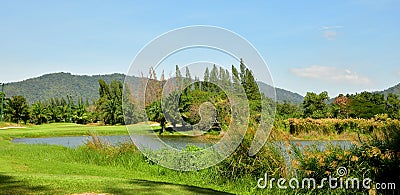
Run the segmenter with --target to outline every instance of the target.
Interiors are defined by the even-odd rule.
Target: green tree
[[[186,65],[185,72],[186,72],[185,75],[184,84],[186,87],[192,82],[192,78],[188,67]]]
[[[380,94],[368,92],[361,92],[361,93],[353,95],[350,96],[350,116],[354,118],[358,117],[359,118],[371,118],[378,114],[386,113],[385,109],[386,105],[385,99],[383,94]]]
[[[58,112],[61,111],[57,108],[57,104],[55,99],[54,98],[50,98],[49,102],[46,106],[48,111],[48,115],[50,122],[60,122],[61,120],[61,113]]]
[[[203,79],[204,81],[203,86],[202,84],[202,89],[206,91],[208,91],[208,84],[210,77],[210,75],[208,67],[206,67],[206,68]]]
[[[284,119],[293,118],[297,118],[301,117],[302,113],[301,114],[301,109],[298,104],[293,104],[287,101],[282,102],[284,103],[277,103],[276,110],[276,115],[277,119]]]
[[[66,122],[70,119],[68,119],[69,113],[69,108],[67,104],[63,105],[64,104],[61,104],[57,106],[58,114],[59,112],[60,121],[65,122]]]
[[[184,123],[181,120],[179,104],[179,97],[180,93],[176,92],[173,92],[166,97],[163,97],[162,101],[162,105],[164,109],[164,113],[166,120],[172,123],[173,127],[176,127],[176,124]],[[195,90],[196,91],[199,89]]]
[[[235,66],[233,64],[232,66],[232,79],[233,91],[235,92],[239,92],[240,86],[241,85],[240,82],[240,78],[239,73]]]
[[[386,99],[386,107],[385,109],[388,114],[390,118],[396,119],[400,119],[400,101],[399,96],[395,94],[389,93]]]
[[[175,76],[175,83],[177,87],[177,89],[182,89],[183,85],[183,80],[182,75],[181,73],[178,65],[176,65]]]
[[[213,92],[217,92],[218,90],[217,86],[216,85],[218,82],[219,84],[218,73],[219,75],[218,70],[218,69],[215,64],[214,64],[212,69],[210,73],[209,82],[215,84],[209,86],[210,90],[215,91]]]
[[[110,81],[112,82],[108,85],[105,81],[100,79],[99,82],[99,93],[100,97],[97,103],[100,112],[104,123],[113,125],[119,123],[123,123],[124,121],[122,109],[122,96],[123,86],[121,82],[116,80]]]
[[[193,90],[200,90],[201,88],[200,89],[201,85],[200,78],[197,76],[195,76],[194,82],[194,86]]]
[[[39,101],[33,104],[31,109],[32,121],[36,124],[42,124],[46,122],[47,122],[48,116],[47,110],[45,106],[42,104],[43,103]]]
[[[100,79],[98,80],[99,86],[99,94],[100,98],[106,97],[110,96],[110,89],[108,85],[104,80]]]
[[[85,124],[87,123],[89,118],[86,105],[84,103],[82,99],[83,98],[79,98],[78,101],[78,103],[75,109],[74,108],[73,117],[73,121],[79,124]]]
[[[246,70],[247,68],[244,63],[243,59],[240,59],[240,66],[239,64],[240,69],[240,73],[239,77],[240,75],[240,79],[243,85],[244,82],[245,84],[246,79],[245,78],[246,74]]]
[[[124,123],[127,124],[133,124],[144,121],[144,116],[141,116],[143,112],[138,109],[140,108],[136,105],[135,104],[135,98],[133,94],[131,92],[128,86],[129,85],[125,85],[123,93],[124,93],[123,98],[123,107],[124,119]]]
[[[319,94],[318,94],[311,92],[307,92],[306,96],[305,96],[302,104],[304,111],[303,115],[305,116],[303,117],[319,118],[323,118],[327,116],[328,110],[327,102],[329,99],[328,93],[325,91]]]
[[[29,106],[26,101],[26,99],[22,96],[14,96],[10,99],[7,99],[6,105],[8,114],[9,114],[12,122],[15,122],[20,123],[21,120],[23,120],[26,124],[29,119]]]
[[[157,100],[146,107],[146,111],[147,113],[148,119],[152,121],[159,122],[161,127],[159,134],[162,134],[165,130],[166,124],[166,120],[164,116],[164,114],[161,107],[161,100]]]
[[[243,85],[248,99],[251,100],[260,100],[261,98],[261,94],[260,94],[258,86],[253,76],[252,72],[248,69],[246,69],[244,74],[245,76],[242,82],[242,86]]]

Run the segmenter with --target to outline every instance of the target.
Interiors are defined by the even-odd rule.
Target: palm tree
[[[60,122],[60,116],[58,108],[57,109],[56,105],[52,104],[49,104],[47,107],[49,118],[50,121],[53,122]]]
[[[69,121],[68,120],[69,112],[69,107],[66,105],[60,105],[58,106],[57,107],[58,112],[60,120],[60,121],[65,122]]]
[[[88,118],[88,116],[86,108],[84,104],[79,104],[75,110],[73,116],[75,122],[76,120],[76,123],[81,124],[85,124],[87,122]]]
[[[32,117],[34,120],[36,124],[41,124],[47,121],[48,114],[47,111],[46,107],[39,101],[32,105]]]
[[[21,96],[15,96],[10,99],[8,99],[7,104],[8,109],[7,110],[11,116],[12,121],[19,123],[20,123],[20,120],[22,120],[26,123],[29,118],[29,106],[27,103],[25,98]]]

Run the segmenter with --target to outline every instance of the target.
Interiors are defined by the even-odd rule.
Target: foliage
[[[319,118],[323,118],[327,117],[328,112],[328,108],[327,101],[329,98],[328,93],[325,91],[319,94],[318,94],[311,92],[307,92],[302,104],[304,111],[303,116],[305,117],[309,117],[318,119]]]
[[[6,107],[5,112],[9,119],[13,122],[20,123],[21,120],[25,122],[26,124],[29,118],[29,106],[27,103],[25,98],[21,96],[15,96],[9,99],[6,99]]]
[[[24,121],[25,123],[30,122],[36,124],[66,122],[72,122],[80,124],[84,124],[97,122],[101,120],[106,124],[124,124],[124,120],[122,110],[122,95],[123,91],[122,82],[114,80],[109,84],[100,79],[99,82],[99,93],[100,97],[97,101],[93,100],[91,105],[87,98],[85,102],[83,97],[74,97],[69,95],[61,98],[55,97],[42,101],[38,101],[29,106],[29,105],[23,96],[16,96],[6,99],[5,112],[5,119],[8,121],[17,122]],[[126,115],[130,122],[137,122],[141,121],[143,117],[133,113],[130,115]],[[134,105],[126,104],[132,108],[132,112],[136,112]]]
[[[161,107],[161,100],[159,100],[152,103],[146,107],[147,117],[148,115],[149,120],[153,121],[158,122],[160,123],[161,129],[159,133],[161,134],[164,132],[166,124],[166,120],[164,116],[164,114]]]
[[[351,103],[350,99],[342,94],[339,94],[339,96],[335,98],[333,104],[332,103],[333,111],[333,115],[338,118],[348,118],[349,116],[350,103]]]
[[[395,125],[399,123],[398,119],[393,120],[388,118],[383,118],[377,114],[376,118],[368,119],[310,119],[312,118],[300,119],[292,118],[288,119],[288,125],[286,130],[290,131],[291,134],[297,135],[303,133],[307,133],[312,132],[324,135],[337,134],[341,134],[344,132],[355,132],[364,134],[368,134],[374,131],[380,131],[391,125]]]
[[[399,119],[400,119],[400,100],[399,95],[393,94],[388,94],[387,98],[386,99],[386,103],[385,110],[388,114],[390,118]]]
[[[260,151],[254,156],[249,156],[249,151],[252,140],[252,136],[246,135],[240,144],[231,155],[220,163],[215,167],[218,173],[221,177],[233,180],[239,179],[245,176],[250,176],[256,178],[263,177],[265,173],[272,177],[281,177],[285,176],[286,170],[285,164],[281,149],[272,143],[268,143],[262,147]]]
[[[366,92],[362,92],[362,93],[349,96],[350,100],[350,114],[348,114],[352,117],[369,118],[373,117],[377,114],[385,113],[385,100],[384,95],[379,94],[375,93]]]
[[[282,103],[277,103],[276,106],[276,119],[281,119],[296,118],[300,118],[302,115],[302,111],[299,105],[290,103],[290,102],[285,101]]]
[[[102,120],[105,124],[109,124],[113,125],[118,123],[120,124],[124,124],[124,119],[122,109],[122,104],[123,84],[119,81],[114,80],[109,84],[107,84],[104,80],[100,79],[99,82],[99,94],[100,96],[96,104],[99,109],[100,115]]]
[[[33,123],[38,124],[42,124],[46,122],[48,118],[46,107],[39,101],[32,105],[31,110],[31,115],[32,115],[31,119]]]
[[[400,121],[392,121],[383,125],[379,130],[375,130],[367,140],[362,141],[360,145],[354,145],[349,149],[344,149],[338,146],[330,146],[324,150],[313,147],[307,148],[302,152],[298,147],[294,146],[296,155],[295,166],[297,173],[300,178],[311,177],[319,181],[323,178],[334,177],[338,177],[336,173],[338,167],[345,167],[349,172],[341,178],[345,180],[348,178],[357,178],[361,180],[365,178],[370,178],[373,185],[377,183],[393,183],[398,184],[400,181],[399,171],[400,172]],[[400,191],[396,187],[396,190],[377,190],[383,194],[396,194]],[[368,192],[368,190],[360,188],[361,189],[349,189],[349,192]],[[376,189],[371,190],[375,191]]]

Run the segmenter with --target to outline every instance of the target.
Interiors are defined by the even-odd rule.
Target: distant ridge
[[[385,90],[381,91],[380,91],[377,93],[384,94],[385,96],[390,93],[399,95],[400,97],[400,83],[396,85]]]
[[[98,80],[102,79],[109,83],[113,80],[117,80],[123,82],[126,75],[118,73],[102,75],[94,75],[90,76],[86,75],[75,75],[70,73],[61,72],[57,73],[51,73],[17,82],[8,83],[5,88],[6,97],[13,97],[11,96],[21,95],[25,97],[29,103],[33,103],[39,101],[47,100],[54,97],[65,98],[70,94],[75,100],[81,96],[84,100],[88,99],[90,101],[98,98]],[[286,101],[294,103],[300,103],[304,100],[301,95],[282,89],[276,88],[277,101],[281,102]],[[268,96],[271,94],[272,87],[264,83],[259,82],[260,91]],[[139,82],[139,78],[133,76],[133,79]]]
[[[95,75],[91,76],[85,75],[75,75],[68,73],[61,72],[59,73],[52,73],[43,75],[35,78],[31,78],[23,81],[10,83],[5,87],[5,92],[7,97],[21,95],[25,97],[29,103],[33,103],[40,100],[40,101],[47,100],[53,97],[66,98],[68,94],[75,100],[79,97],[87,98],[90,101],[98,98],[98,81],[100,78],[105,80],[106,82],[110,82],[112,80],[118,80],[123,82],[125,75],[117,73],[106,75]]]
[[[291,92],[287,90],[279,88],[275,88],[276,96],[276,101],[280,102],[281,103],[285,101],[298,104],[302,103],[304,97],[297,93]],[[270,95],[273,94],[273,88],[269,85],[262,82],[258,82],[259,90],[267,96],[267,97],[272,98],[274,98]]]

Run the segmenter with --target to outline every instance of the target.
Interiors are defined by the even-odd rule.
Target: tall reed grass
[[[400,121],[396,119],[392,119],[378,116],[376,118],[368,119],[335,119],[331,118],[323,119],[313,119],[309,118],[301,119],[291,118],[287,120],[286,128],[291,134],[298,135],[300,134],[314,132],[326,135],[335,134],[341,134],[344,132],[355,132],[365,134],[371,133],[376,130],[380,131],[384,129],[389,126],[393,126],[400,127]]]

